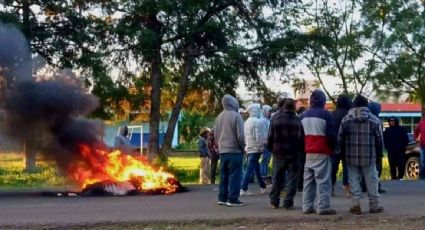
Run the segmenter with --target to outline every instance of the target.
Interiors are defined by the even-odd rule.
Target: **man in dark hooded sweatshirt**
[[[245,147],[244,124],[242,116],[238,113],[239,105],[237,99],[230,95],[226,94],[222,100],[223,111],[220,113],[215,122],[214,133],[214,137],[218,147],[220,158],[220,180],[218,200],[218,205],[226,205],[230,207],[239,207],[245,204],[239,200],[241,186],[242,174],[243,156]]]
[[[325,110],[326,97],[323,91],[319,90],[314,90],[310,97],[310,108],[301,115],[303,129],[305,136],[305,142],[306,162],[304,168],[303,213],[308,214],[316,212],[314,206],[317,202],[317,214],[322,215],[330,215],[337,214],[335,210],[330,208],[330,201],[332,185],[331,178],[331,156],[333,153],[336,140],[336,135],[333,118],[329,111]]]
[[[361,95],[357,95],[352,103],[354,107],[349,111],[348,115],[343,118],[339,131],[338,140],[341,150],[345,155],[347,166],[349,173],[349,179],[351,187],[353,205],[349,208],[350,213],[357,214],[362,214],[360,203],[362,192],[360,182],[364,175],[368,191],[369,203],[369,213],[378,213],[383,212],[383,208],[379,206],[379,201],[378,186],[379,180],[376,165],[376,159],[377,150],[382,149],[383,144],[382,131],[382,125],[380,120],[370,112],[368,105],[368,99]]]
[[[405,151],[407,146],[409,142],[407,131],[403,127],[399,125],[399,120],[395,117],[391,117],[388,119],[389,127],[385,129],[384,134],[384,145],[387,150],[388,154],[388,158],[390,169],[391,179],[394,180],[403,179],[404,173],[404,163]]]
[[[332,176],[331,174],[332,182],[332,195],[336,194],[335,193],[336,176],[338,172],[340,162],[342,162],[343,170],[343,188],[347,197],[351,197],[350,185],[348,181],[348,172],[343,154],[342,154],[338,145],[335,145],[335,153],[332,157]],[[342,120],[348,113],[352,106],[351,98],[348,95],[342,94],[337,98],[336,109],[332,113],[333,118],[335,123],[336,130],[338,131]]]

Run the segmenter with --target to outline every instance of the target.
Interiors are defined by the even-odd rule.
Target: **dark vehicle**
[[[407,146],[405,154],[405,160],[406,158],[405,167],[405,175],[407,179],[418,179],[419,177],[419,169],[420,163],[419,165],[420,159],[419,161],[420,153],[420,147],[418,142],[412,142]]]

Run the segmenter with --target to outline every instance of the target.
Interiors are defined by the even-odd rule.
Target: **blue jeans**
[[[332,172],[331,176],[332,182],[332,186],[334,187],[336,183],[336,178],[339,168],[339,163],[342,162],[343,170],[343,175],[342,182],[344,186],[349,184],[348,179],[348,172],[344,157],[342,154],[334,154],[336,155],[332,155],[331,159],[332,163]]]
[[[243,153],[224,153],[220,155],[220,179],[218,200],[222,202],[227,202],[234,203],[239,201],[240,190],[241,186],[241,181],[243,158]]]
[[[420,179],[425,179],[425,148],[421,148],[420,155]]]
[[[369,199],[369,208],[372,209],[378,207],[379,203],[378,183],[379,183],[378,173],[375,164],[368,166],[352,166],[348,165],[347,167],[350,175],[349,179],[351,188],[352,195],[353,205],[360,205],[360,201],[362,193],[362,189],[360,183],[362,176],[364,176],[367,188],[368,195]]]
[[[261,161],[260,168],[261,172],[261,176],[264,178],[268,176],[269,162],[270,164],[271,156],[272,156],[271,151],[269,151],[265,146],[264,148]]]
[[[258,181],[261,188],[266,188],[266,185],[262,177],[261,177],[259,160],[261,156],[261,152],[259,153],[253,153],[247,154],[247,165],[243,178],[241,188],[242,190],[247,191],[248,189],[248,185],[254,173],[254,171]]]
[[[304,171],[304,177],[303,200],[303,211],[313,210],[317,191],[317,212],[325,211],[330,209],[330,205],[331,189],[332,184],[331,179],[331,163],[330,156],[323,154],[306,154],[306,161]]]

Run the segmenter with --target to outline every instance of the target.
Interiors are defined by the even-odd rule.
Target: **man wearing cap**
[[[222,100],[223,111],[220,113],[215,122],[214,131],[214,137],[219,149],[220,159],[220,180],[218,200],[218,205],[226,205],[230,207],[237,207],[244,206],[244,203],[239,200],[241,185],[242,170],[243,156],[245,148],[244,122],[242,117],[238,112],[239,104],[236,98],[230,95],[226,94]]]
[[[206,127],[202,127],[204,128],[201,128],[198,142],[198,151],[200,159],[200,174],[199,183],[204,184],[209,184],[210,182],[210,161],[207,142],[207,139],[210,132],[210,129]]]
[[[350,207],[349,212],[355,214],[362,214],[360,203],[362,192],[360,182],[363,175],[365,178],[369,200],[369,213],[378,213],[383,212],[383,208],[379,206],[379,201],[378,186],[379,180],[376,165],[376,153],[382,150],[383,142],[381,122],[376,116],[372,114],[368,107],[368,99],[361,95],[357,95],[353,102],[353,107],[343,119],[339,130],[338,139],[341,151],[345,156],[347,167],[349,174],[349,180],[351,187],[353,205]]]

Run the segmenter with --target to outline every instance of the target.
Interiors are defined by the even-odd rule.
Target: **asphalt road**
[[[250,185],[251,190],[255,192],[255,196],[241,197],[242,201],[246,202],[246,206],[237,208],[231,207],[218,206],[216,186],[204,186],[194,185],[189,187],[189,191],[185,193],[160,196],[97,197],[38,197],[28,191],[14,194],[9,191],[0,191],[0,226],[24,226],[52,224],[57,226],[64,225],[112,222],[157,221],[181,221],[209,219],[264,218],[273,218],[285,216],[285,218],[318,218],[317,214],[307,215],[301,213],[301,194],[297,194],[295,202],[296,210],[290,211],[282,209],[275,210],[270,208],[268,194],[259,194],[259,189],[257,185]],[[381,203],[385,210],[384,214],[373,214],[396,218],[401,217],[417,218],[425,216],[425,181],[391,181],[382,183],[388,192],[381,196]],[[337,210],[338,215],[325,218],[343,218],[349,216],[348,209],[351,204],[351,200],[344,197],[339,185],[337,193],[331,202],[332,207]],[[362,201],[362,207],[367,211],[367,194]],[[374,215],[367,212],[367,216]]]

